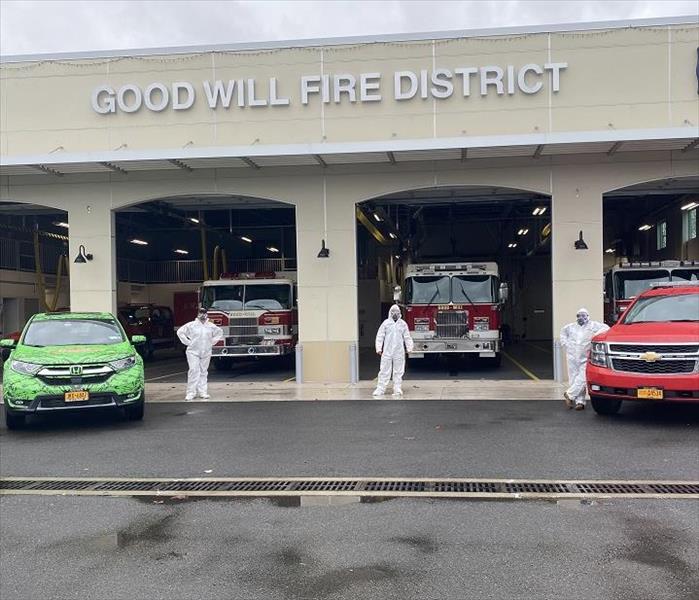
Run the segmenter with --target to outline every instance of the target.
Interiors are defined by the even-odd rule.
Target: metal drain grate
[[[605,497],[685,498],[699,499],[699,481],[573,481],[444,479],[412,479],[408,480],[368,478],[267,478],[263,479],[241,478],[193,478],[189,479],[129,478],[114,479],[100,478],[26,478],[0,478],[0,494],[37,494],[128,495],[256,496],[283,495],[287,496],[322,495],[441,497],[493,497],[530,498]]]

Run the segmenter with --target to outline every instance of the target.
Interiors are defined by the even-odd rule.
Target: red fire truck
[[[479,357],[488,358],[499,364],[501,357],[501,345],[502,307],[508,296],[508,285],[500,282],[498,266],[495,262],[465,262],[455,263],[413,264],[406,267],[404,286],[400,293],[404,296],[404,316],[414,342],[414,352],[410,354],[410,358],[422,358],[427,354],[444,354],[477,353]]]
[[[604,320],[610,326],[617,322],[620,317],[635,298],[643,292],[651,288],[651,284],[673,281],[699,281],[699,261],[665,260],[667,261],[635,262],[623,262],[609,270],[605,275],[604,308]]]
[[[231,367],[234,360],[244,357],[277,357],[291,355],[298,340],[298,324],[296,298],[296,274],[289,272],[269,273],[224,273],[219,280],[204,281],[200,291],[200,302],[207,310],[210,321],[224,330],[224,340],[214,347],[212,357],[215,368],[225,370]]]

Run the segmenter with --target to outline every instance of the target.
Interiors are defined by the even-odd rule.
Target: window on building
[[[693,239],[697,238],[697,208],[694,208],[683,213],[683,243]]]
[[[659,250],[663,249],[667,247],[667,222],[663,220],[657,223],[656,231],[657,239],[657,249]]]

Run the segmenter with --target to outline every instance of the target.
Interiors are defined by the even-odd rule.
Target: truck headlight
[[[114,371],[122,371],[128,369],[132,367],[136,364],[136,360],[135,356],[131,356],[119,360],[110,362],[109,365]]]
[[[490,328],[489,317],[474,317],[474,326],[473,331],[488,331]]]
[[[607,352],[607,348],[605,343],[593,342],[591,347],[590,358],[590,364],[601,367],[608,368],[609,365]]]
[[[21,374],[26,375],[36,375],[43,366],[35,364],[16,360],[11,361],[11,368],[15,371]]]
[[[415,332],[428,332],[430,331],[429,324],[416,324],[415,327]]]

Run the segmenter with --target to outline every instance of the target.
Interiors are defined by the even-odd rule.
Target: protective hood
[[[393,315],[397,313],[399,318],[403,317],[402,316],[401,310],[399,306],[394,304],[390,307],[388,315],[388,319],[394,320],[393,319]]]

